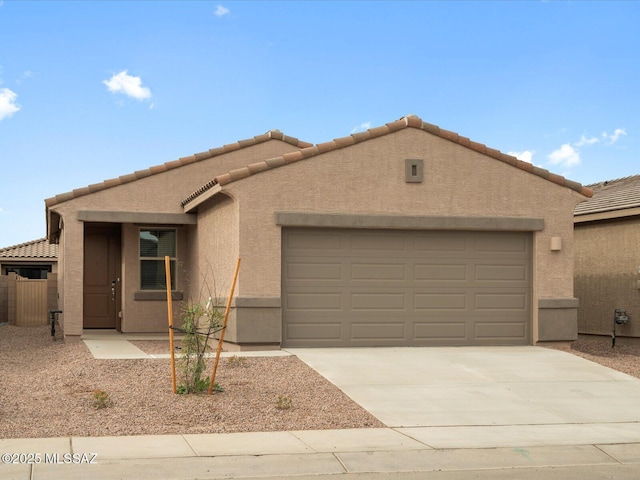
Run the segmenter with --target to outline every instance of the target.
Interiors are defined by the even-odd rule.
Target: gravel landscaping
[[[211,395],[176,395],[171,393],[170,361],[161,359],[123,360],[98,360],[93,358],[83,342],[71,343],[52,341],[47,327],[17,327],[4,324],[0,326],[0,364],[2,381],[0,391],[0,438],[30,438],[39,437],[206,433],[323,429],[368,428],[384,426],[330,383],[295,357],[277,357],[221,359],[216,380],[225,391]],[[606,366],[640,378],[640,344],[628,344],[621,340],[614,350],[609,337],[582,337],[570,347],[557,347]],[[147,353],[167,353],[167,342],[138,341],[132,342]],[[102,404],[96,400],[95,391],[106,391]]]
[[[171,392],[171,373],[169,360],[159,359],[125,360],[98,360],[93,358],[83,342],[67,343],[60,341],[53,342],[47,327],[17,327],[4,324],[0,328],[0,364],[2,381],[0,391],[0,438],[32,438],[39,437],[209,433],[382,427],[381,422],[360,407],[324,378],[295,357],[279,357],[247,358],[240,361],[221,359],[215,381],[226,391],[209,395],[176,395]],[[106,391],[105,408],[95,408],[95,390]]]

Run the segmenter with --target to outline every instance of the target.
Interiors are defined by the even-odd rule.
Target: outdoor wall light
[[[551,251],[560,251],[562,248],[562,238],[558,236],[554,236],[556,237],[551,237],[550,248]]]

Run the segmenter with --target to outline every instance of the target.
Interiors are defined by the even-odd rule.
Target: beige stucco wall
[[[580,306],[578,310],[579,333],[608,335],[612,333],[614,310],[618,308],[626,310],[631,319],[627,325],[616,326],[616,335],[625,336],[640,336],[640,244],[640,223],[636,216],[626,219],[596,222],[592,223],[577,223],[575,227],[575,285],[576,294],[580,299]]]
[[[223,191],[238,199],[239,219],[238,251],[243,260],[238,295],[244,297],[279,297],[281,285],[281,227],[275,224],[275,213],[281,211],[362,214],[509,217],[544,218],[543,231],[534,233],[533,298],[534,341],[537,340],[537,303],[540,298],[573,298],[573,209],[584,197],[571,190],[423,131],[409,128],[353,146],[337,150],[248,177],[223,187]],[[424,160],[424,183],[405,183],[405,162],[407,158]],[[553,236],[562,237],[562,251],[550,251],[550,243]],[[200,212],[215,208],[208,205],[200,207]]]
[[[219,194],[209,202],[208,208],[203,208],[198,217],[197,236],[197,247],[193,250],[191,288],[190,292],[192,300],[196,302],[206,302],[209,296],[220,299],[227,298],[232,281],[239,250],[239,220],[238,216],[239,202],[223,194]],[[240,288],[242,276],[237,280],[236,291]]]
[[[65,335],[82,335],[83,297],[83,222],[77,219],[78,211],[99,211],[161,213],[183,213],[180,202],[186,197],[218,174],[273,156],[296,150],[295,146],[279,140],[271,140],[262,143],[220,155],[216,157],[153,175],[128,183],[56,204],[50,209],[62,216],[63,222],[59,248],[59,271],[60,307],[64,312],[63,318]],[[136,325],[136,331],[148,331],[159,323],[158,316],[162,301],[129,301],[131,282],[134,277],[131,271],[132,263],[127,263],[122,269],[128,273],[124,304],[127,320],[122,325]],[[132,258],[132,242],[130,237],[126,247],[128,261]]]

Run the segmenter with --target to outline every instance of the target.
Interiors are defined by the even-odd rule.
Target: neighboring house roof
[[[264,134],[223,146],[198,153],[146,169],[95,184],[57,195],[51,198],[45,199],[47,209],[59,203],[113,187],[131,182],[189,164],[209,159],[226,153],[262,143],[273,139],[285,142],[300,148],[304,148],[312,146],[313,144],[296,139],[297,138],[284,135],[281,131],[275,129],[269,131]]]
[[[592,191],[578,183],[565,178],[501,152],[461,136],[454,132],[442,129],[435,125],[424,122],[417,116],[409,115],[391,123],[327,142],[264,160],[217,176],[181,201],[183,208],[200,196],[216,187],[220,187],[263,171],[276,168],[321,154],[392,133],[405,128],[417,128],[470,149],[486,155],[557,184],[571,189],[587,197],[592,197]]]
[[[41,239],[35,240],[16,245],[3,248],[0,249],[0,258],[6,258],[17,259],[21,258],[28,259],[57,259],[58,253],[58,245],[49,243],[45,237]]]
[[[638,214],[640,212],[634,209],[640,209],[640,175],[635,175],[618,179],[605,181],[587,186],[593,190],[594,194],[589,200],[577,205],[574,211],[576,217],[588,215],[603,214],[610,212],[606,217],[611,218]]]

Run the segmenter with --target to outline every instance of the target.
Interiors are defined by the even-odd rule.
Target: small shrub
[[[208,391],[210,381],[208,376],[207,378],[200,378],[193,387],[191,390],[186,385],[182,384],[177,386],[176,393],[178,394],[199,393],[203,392]],[[224,388],[217,383],[214,383],[212,390],[216,392],[224,392]]]
[[[214,383],[213,388],[212,390],[216,392],[224,392],[224,388],[217,383]],[[208,388],[208,380],[207,382],[207,390]]]
[[[102,409],[110,407],[114,404],[108,393],[104,390],[96,389],[93,393],[93,408],[98,409]]]
[[[234,367],[243,366],[245,362],[245,358],[237,355],[234,355],[228,358],[228,362],[229,366]]]
[[[178,385],[176,389],[176,393],[179,394],[185,394],[189,393],[187,387],[184,385]]]
[[[180,358],[178,362],[181,368],[183,385],[187,393],[198,393],[208,389],[209,380],[201,378],[206,368],[205,355],[210,350],[208,342],[220,325],[223,314],[218,306],[219,302],[209,299],[205,306],[198,303],[189,303],[183,307],[183,321],[182,330],[184,334],[182,341]]]
[[[292,401],[290,397],[279,395],[277,400],[276,403],[276,408],[279,410],[289,410],[292,406]]]

